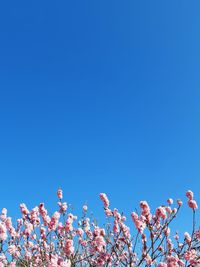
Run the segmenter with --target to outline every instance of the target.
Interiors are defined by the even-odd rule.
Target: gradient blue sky
[[[114,206],[124,210],[127,214],[136,207],[138,200],[146,199],[154,206],[164,202],[167,197],[184,197],[185,189],[193,189],[199,201],[200,153],[200,17],[200,1],[183,1],[151,1],[78,1],[3,1],[0,7],[0,147],[1,207],[7,206],[11,215],[17,215],[19,203],[26,202],[31,207],[42,201],[48,201],[51,209],[56,198],[54,194],[58,187],[62,187],[67,201],[73,204],[75,211],[86,201],[97,216],[102,206],[98,198],[99,192],[106,192]]]

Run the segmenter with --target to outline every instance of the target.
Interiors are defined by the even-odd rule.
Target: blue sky
[[[0,16],[0,147],[1,207],[6,206],[14,217],[18,213],[18,203],[25,202],[31,207],[42,201],[48,201],[51,210],[56,199],[54,194],[58,187],[62,187],[67,201],[73,204],[75,211],[86,202],[98,216],[102,206],[98,198],[99,192],[106,192],[114,206],[128,213],[136,207],[139,200],[147,199],[154,207],[164,202],[167,197],[184,197],[185,190],[193,189],[199,201],[200,151],[200,77],[199,73],[200,63],[200,19],[199,15],[200,5],[199,1],[114,1],[5,1],[1,3]]]

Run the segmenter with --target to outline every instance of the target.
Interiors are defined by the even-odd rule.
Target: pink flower
[[[176,214],[177,213],[177,209],[175,207],[172,211],[172,213]]]
[[[183,203],[179,198],[177,201],[178,206],[182,206],[183,204]]]
[[[149,254],[145,257],[145,259],[147,266],[152,265],[152,259]]]
[[[10,255],[14,255],[16,253],[17,249],[15,245],[10,245],[8,248],[8,252]]]
[[[0,241],[5,241],[6,240],[8,236],[7,235],[7,231],[5,223],[0,223]]]
[[[16,261],[15,263],[14,261],[10,263],[9,267],[16,267]]]
[[[147,216],[150,214],[150,208],[147,202],[145,201],[141,201],[140,204],[140,206],[142,210],[142,215]]]
[[[186,196],[190,199],[188,200],[192,200],[194,196],[193,192],[190,190],[189,189],[186,193]]]
[[[63,194],[62,189],[58,189],[57,194],[58,198],[61,200],[63,198]]]
[[[48,227],[49,225],[49,230],[56,230],[57,227],[59,222],[60,214],[59,212],[55,212],[52,217],[50,221]]]
[[[170,197],[167,201],[169,205],[172,205],[173,203],[173,199],[171,198]]]
[[[191,199],[188,201],[188,206],[194,210],[199,208],[198,207],[198,206],[195,200]]]
[[[160,217],[165,220],[167,218],[167,214],[165,208],[160,206],[160,208],[159,206],[156,210],[156,215],[159,219]]]
[[[189,250],[185,252],[184,256],[185,260],[190,261],[194,259],[195,259],[196,255],[196,251],[193,249],[191,250]]]
[[[171,235],[170,234],[170,228],[168,227],[164,230],[164,234],[167,236]]]
[[[140,219],[139,216],[134,212],[132,212],[131,215],[133,221],[137,230],[141,233],[143,233],[144,229],[146,228],[146,224],[142,217]]]
[[[81,237],[84,235],[84,232],[82,228],[78,228],[76,231],[76,234]]]
[[[105,213],[107,217],[111,217],[113,215],[112,211],[108,208],[106,208],[105,211]]]
[[[20,205],[21,213],[24,215],[28,215],[30,213],[25,204],[23,203],[21,204]]]
[[[114,222],[113,231],[115,234],[119,233],[120,230],[119,225],[117,220],[115,218]]]
[[[185,265],[185,264],[182,260],[178,260],[178,263],[180,267],[186,266]],[[194,266],[197,267],[199,266]]]
[[[175,240],[179,240],[179,235],[177,233],[174,237]]]
[[[191,240],[191,237],[189,233],[187,232],[184,233],[184,234],[186,242],[188,243],[186,244],[190,244]]]
[[[7,210],[8,209],[4,208],[3,207],[2,212],[0,216],[0,218],[2,221],[6,219],[7,215]]]
[[[69,239],[66,240],[65,248],[65,252],[68,257],[72,254],[73,254],[74,251],[73,240]]]
[[[174,246],[171,239],[167,239],[167,248],[170,250],[172,250]]]
[[[156,266],[159,267],[167,267],[167,264],[163,262],[161,262]]]
[[[104,203],[104,207],[107,208],[109,207],[109,201],[106,194],[104,193],[100,193],[100,198],[103,202]]]
[[[171,214],[172,212],[172,210],[170,206],[166,206],[165,208],[167,212],[167,213]]]
[[[68,207],[66,202],[58,202],[58,204],[60,208],[59,212],[62,214],[65,213]]]

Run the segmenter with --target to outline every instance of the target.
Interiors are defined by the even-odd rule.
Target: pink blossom
[[[150,208],[147,202],[145,201],[141,201],[140,204],[140,206],[142,210],[142,215],[147,216],[150,214]]]
[[[188,206],[194,210],[199,208],[198,207],[198,206],[195,200],[191,199],[188,201]]]
[[[88,217],[86,212],[88,208],[84,204],[82,216],[76,222],[77,216],[67,211],[67,203],[61,201],[61,197],[58,203],[59,211],[48,213],[53,215],[49,216],[43,202],[29,211],[25,204],[20,204],[21,216],[17,221],[12,223],[11,217],[7,217],[7,210],[3,209],[0,216],[0,267],[15,267],[19,265],[19,262],[24,262],[32,267],[58,267],[85,266],[95,266],[99,267],[106,266],[110,267],[115,266],[146,266],[171,267],[198,266],[200,263],[200,254],[199,250],[200,236],[200,230],[195,230],[192,235],[185,231],[183,243],[179,242],[178,231],[172,240],[170,230],[170,225],[172,221],[176,219],[179,209],[171,208],[173,202],[172,199],[168,199],[168,206],[161,206],[156,209],[155,213],[151,213],[149,205],[146,201],[140,201],[141,212],[132,212],[131,216],[136,229],[129,228],[124,213],[115,208],[110,208],[109,200],[105,194],[101,192],[100,197],[103,202],[106,219],[105,223],[100,223],[92,217]],[[189,208],[197,209],[197,204],[191,191],[187,192]],[[179,207],[182,205],[182,201],[176,201]]]
[[[160,206],[160,207],[156,209],[156,214],[157,218],[161,218],[165,220],[167,218],[167,214],[165,208]]]
[[[170,235],[170,228],[168,226],[164,231],[165,235],[168,236]]]
[[[104,193],[100,193],[100,197],[104,204],[104,207],[107,208],[109,207],[109,201],[106,194]]]
[[[172,205],[173,203],[173,199],[171,198],[170,197],[167,201],[169,205]]]
[[[24,203],[20,204],[21,213],[24,215],[28,215],[29,213],[29,211]]]
[[[183,203],[179,198],[177,201],[178,206],[182,206],[183,204]]]
[[[167,264],[163,262],[159,262],[161,263],[158,263],[157,267],[167,267]]]
[[[68,257],[72,254],[73,254],[74,251],[73,240],[69,239],[66,240],[65,248],[65,252]]]
[[[145,259],[147,266],[151,266],[153,262],[152,263],[152,259],[148,253],[147,256],[146,255]]]
[[[189,233],[187,232],[184,233],[184,234],[186,242],[187,242],[189,245],[191,241],[191,237]]]
[[[192,200],[194,196],[194,193],[190,190],[189,190],[186,192],[186,196],[190,199],[188,200]]]
[[[7,210],[8,209],[4,208],[3,207],[2,212],[0,216],[0,218],[3,222],[6,218],[7,216]]]
[[[58,202],[58,206],[60,207],[59,211],[61,214],[65,213],[68,207],[66,202]]]
[[[190,261],[195,259],[196,257],[196,252],[193,248],[192,250],[189,250],[184,253],[184,256],[185,260]]]
[[[144,233],[143,232],[146,227],[146,224],[144,220],[142,218],[138,218],[140,217],[134,212],[132,212],[131,215],[133,222],[134,222],[137,229],[140,233]]]
[[[58,198],[61,200],[63,197],[63,193],[62,189],[58,189],[57,194]]]

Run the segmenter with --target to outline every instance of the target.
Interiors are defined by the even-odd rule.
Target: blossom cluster
[[[15,224],[7,214],[7,210],[3,207],[0,217],[0,267],[14,267],[18,266],[43,267],[47,267],[98,266],[128,266],[132,267],[141,266],[174,267],[185,266],[185,267],[200,266],[200,229],[196,229],[195,218],[195,214],[198,207],[192,191],[187,191],[188,205],[192,212],[192,233],[186,232],[181,235],[176,232],[175,235],[171,234],[170,225],[177,215],[183,203],[180,199],[175,202],[170,198],[166,201],[166,205],[158,206],[153,213],[149,205],[146,201],[140,201],[140,211],[132,212],[130,217],[133,223],[133,227],[127,225],[127,218],[115,208],[111,208],[109,200],[105,193],[100,193],[100,198],[103,204],[106,221],[103,228],[88,216],[88,208],[85,204],[82,208],[83,213],[80,219],[69,211],[67,203],[63,201],[63,193],[60,188],[57,192],[58,202],[58,209],[51,216],[48,212],[43,202],[30,211],[24,203],[20,205],[21,216]]]

